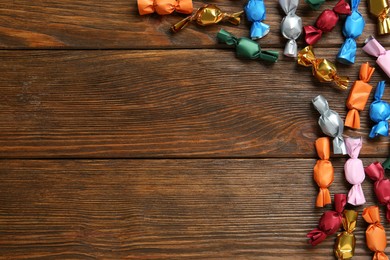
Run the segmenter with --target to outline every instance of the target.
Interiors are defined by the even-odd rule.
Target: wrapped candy
[[[349,183],[353,185],[348,194],[348,203],[355,206],[363,205],[366,201],[364,195],[361,185],[365,178],[365,174],[363,165],[362,161],[358,157],[358,156],[362,147],[362,138],[353,138],[349,137],[345,139],[346,148],[348,153],[350,157],[346,162],[344,166],[345,175],[346,179]]]
[[[270,29],[269,25],[263,23],[262,21],[266,19],[266,9],[263,0],[249,0],[247,4],[244,8],[247,18],[249,22],[253,22],[250,31],[250,37],[254,40],[259,39],[263,37],[269,33]]]
[[[330,109],[327,100],[323,96],[319,95],[313,99],[312,102],[314,106],[318,111],[321,115],[318,121],[322,131],[327,135],[334,138],[333,141],[333,150],[334,154],[346,154],[346,149],[343,137],[342,136],[344,126],[342,121],[338,113]]]
[[[362,215],[364,219],[369,225],[366,230],[366,242],[369,249],[374,252],[373,260],[384,260],[388,258],[384,252],[386,248],[387,244],[387,240],[385,231],[384,227],[380,223],[380,219],[379,208],[376,206],[371,206],[364,209]]]
[[[386,170],[390,170],[390,157],[386,159],[382,164],[383,168]]]
[[[342,44],[341,48],[338,53],[337,57],[337,61],[338,61],[344,64],[353,64],[355,61],[357,46],[355,39],[360,36],[363,32],[365,25],[365,21],[362,15],[358,11],[358,7],[361,0],[351,0],[352,13],[346,18],[343,29],[343,34],[346,38],[346,41]]]
[[[326,1],[324,0],[305,0],[305,1],[312,9],[317,10],[319,9],[321,5]]]
[[[390,51],[386,51],[383,47],[374,37],[370,36],[365,42],[365,46],[363,47],[363,51],[364,51],[368,54],[377,58],[376,62],[387,75],[389,78],[390,76]]]
[[[388,0],[368,0],[368,4],[370,13],[378,18],[378,34],[380,35],[389,34],[390,32],[390,20],[389,16],[390,8],[388,2]]]
[[[342,223],[342,213],[346,204],[346,194],[334,194],[334,204],[335,210],[329,210],[323,213],[319,221],[318,227],[308,233],[307,236],[309,239],[309,243],[313,246],[317,245],[327,238],[326,237],[335,233],[338,231]]]
[[[155,12],[160,15],[165,15],[173,13],[175,11],[181,13],[187,14],[191,14],[193,10],[193,7],[192,0],[137,0],[139,14],[142,15],[150,14]]]
[[[222,28],[217,35],[218,40],[223,43],[230,45],[234,45],[236,48],[236,53],[237,57],[248,59],[259,59],[271,62],[276,62],[278,58],[278,51],[262,51],[258,43],[248,38],[243,37],[241,38],[237,38],[233,35]]]
[[[330,142],[328,137],[322,137],[315,140],[315,145],[317,152],[319,158],[320,156],[320,160],[317,160],[316,164],[314,167],[314,174],[313,176],[315,181],[320,188],[316,201],[316,207],[323,207],[328,204],[331,204],[331,197],[328,188],[332,183],[334,179],[334,170],[332,164],[329,160],[330,156]]]
[[[356,225],[358,214],[355,210],[344,210],[343,215],[342,223],[345,231],[337,235],[334,250],[336,257],[341,260],[348,259],[352,258],[354,254],[356,241],[355,235],[353,233],[356,227]]]
[[[378,200],[380,204],[385,204],[387,209],[386,214],[386,218],[389,223],[390,221],[390,180],[386,178],[385,177],[385,171],[383,166],[378,162],[374,162],[365,168],[365,172],[370,179],[374,181],[375,181],[374,186],[374,191]],[[385,162],[384,165],[386,165]]]
[[[281,23],[281,31],[284,38],[288,39],[284,51],[284,55],[291,57],[297,57],[297,45],[296,40],[300,35],[302,31],[302,21],[300,17],[295,14],[297,8],[300,0],[279,0],[279,3],[286,14]]]
[[[321,82],[333,82],[336,87],[341,90],[347,90],[349,82],[349,78],[345,76],[340,76],[337,74],[337,70],[335,65],[329,61],[325,59],[320,59],[316,58],[313,52],[311,45],[307,46],[298,53],[298,64],[302,65],[307,67],[312,66],[312,74]]]
[[[346,105],[349,110],[346,117],[345,122],[345,126],[355,129],[360,129],[360,118],[359,111],[364,110],[366,104],[371,93],[372,87],[368,82],[371,78],[372,75],[375,70],[375,67],[370,67],[368,62],[361,65],[359,77],[361,79],[356,81],[352,87],[347,100]]]
[[[388,136],[388,121],[390,118],[390,105],[388,102],[381,100],[384,93],[385,85],[385,81],[380,81],[377,86],[374,97],[375,101],[371,103],[370,108],[370,119],[376,123],[372,128],[369,135],[370,138],[373,138],[379,135]]]
[[[235,25],[239,25],[240,21],[240,17],[243,13],[243,11],[231,14],[228,14],[221,11],[220,8],[213,4],[207,4],[202,7],[198,9],[195,13],[188,17],[180,21],[171,27],[172,32],[177,32],[181,30],[187,26],[190,22],[196,22],[198,25],[205,26],[216,24],[223,21],[227,21]]]
[[[332,10],[328,9],[324,10],[316,20],[315,26],[304,26],[305,36],[305,40],[307,44],[312,45],[316,43],[321,39],[323,32],[329,32],[333,30],[337,23],[339,19],[339,15],[351,15],[351,9],[348,3],[343,0],[339,0],[339,1]]]

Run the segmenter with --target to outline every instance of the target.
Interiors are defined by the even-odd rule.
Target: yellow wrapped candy
[[[355,236],[353,233],[356,227],[357,218],[358,214],[355,210],[344,210],[343,215],[342,224],[343,222],[343,228],[346,230],[337,236],[335,245],[334,250],[336,257],[341,260],[347,259],[351,259],[353,257],[355,248],[356,240]]]
[[[388,2],[388,0],[368,0],[369,9],[370,13],[378,18],[378,34],[380,35],[389,34],[390,32],[390,19],[388,15],[389,15],[390,9]]]

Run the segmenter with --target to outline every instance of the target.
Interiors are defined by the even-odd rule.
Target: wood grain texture
[[[312,180],[312,169],[316,159],[286,159],[220,160],[12,160],[3,160],[0,166],[1,181],[0,186],[0,259],[172,259],[187,258],[208,259],[279,259],[284,256],[293,259],[332,259],[334,236],[314,248],[307,244],[306,233],[315,228],[324,209],[314,209],[314,200],[318,191]],[[365,246],[364,234],[366,225],[361,217],[362,207],[354,208],[359,211],[358,227],[355,233],[357,238],[356,259],[370,259],[371,253]],[[330,190],[332,194],[347,192],[350,186],[343,178],[343,159],[332,159],[335,169],[335,180]],[[371,182],[367,179],[363,184],[368,206],[375,203]],[[365,166],[376,160],[385,158],[364,159]],[[384,221],[384,207],[380,207]]]
[[[0,48],[7,49],[34,48],[71,48],[94,49],[119,48],[141,49],[180,48],[216,48],[216,34],[221,27],[225,28],[239,36],[247,36],[251,24],[244,18],[242,23],[237,27],[226,24],[221,24],[204,28],[192,25],[174,36],[169,30],[170,26],[182,19],[184,15],[176,14],[164,16],[153,15],[139,16],[136,1],[132,0],[101,1],[91,0],[71,0],[55,1],[51,0],[37,1],[21,0],[17,1],[3,0],[0,9]],[[263,46],[282,46],[286,41],[280,34],[280,22],[284,14],[277,1],[266,1],[267,15],[266,22],[272,27],[269,35],[260,41]],[[313,11],[302,1],[297,12],[302,18],[304,25],[312,25],[319,14],[326,8],[332,8],[337,1],[327,1],[319,11]],[[339,47],[343,41],[340,22],[332,33],[327,33],[318,45],[320,47]],[[370,34],[375,34],[376,30],[375,19],[368,14],[365,0],[361,5],[360,10],[367,22],[364,34],[358,40],[359,47]],[[235,12],[241,10],[247,1],[231,1],[214,0],[207,3],[215,3],[227,12]],[[197,9],[203,5],[205,1],[194,1],[194,5]],[[303,47],[303,40],[298,43]],[[384,40],[384,44],[390,44]]]
[[[325,84],[320,83],[312,77],[310,68],[300,66],[288,59],[283,58],[274,65],[236,59],[232,50],[216,50],[127,51],[0,51],[0,90],[2,94],[0,98],[0,158],[46,158],[75,157],[90,158],[188,157],[314,157],[313,141],[322,134],[317,124],[319,115],[311,105],[311,99],[320,93],[328,99],[332,109],[338,111],[343,119],[346,114],[345,101],[349,91],[341,92]],[[365,137],[361,156],[388,156],[389,140],[383,137],[368,141],[368,133],[373,124],[369,118],[367,109],[361,114],[362,128],[358,131],[345,131],[346,135]],[[356,65],[352,67],[340,66],[339,73],[350,76],[352,80],[357,80],[359,64],[371,58],[359,51]],[[318,57],[336,55],[337,49],[318,49]],[[379,68],[371,80],[374,85],[385,77]],[[390,91],[386,91],[384,99],[390,101]]]

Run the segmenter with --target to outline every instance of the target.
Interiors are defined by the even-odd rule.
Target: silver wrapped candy
[[[318,111],[321,115],[318,121],[322,131],[327,135],[334,138],[333,141],[333,154],[341,154],[346,155],[346,149],[343,137],[342,135],[344,127],[344,124],[338,113],[330,109],[327,100],[321,95],[319,95],[313,99],[312,102],[314,106]]]
[[[281,23],[281,30],[282,34],[288,41],[286,44],[284,51],[284,55],[291,57],[297,57],[297,45],[296,40],[300,35],[302,31],[302,21],[300,17],[296,15],[296,11],[300,0],[279,0],[280,5],[286,14]]]

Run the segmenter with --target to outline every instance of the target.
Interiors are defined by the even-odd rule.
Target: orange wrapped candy
[[[360,70],[360,74],[359,76],[360,80],[356,80],[349,94],[346,104],[349,110],[345,120],[345,126],[355,129],[360,129],[360,118],[359,111],[363,111],[367,102],[373,87],[368,83],[375,69],[374,67],[370,67],[368,62],[362,64]]]
[[[332,164],[329,160],[330,156],[330,141],[328,137],[322,137],[315,140],[315,145],[317,153],[321,160],[317,160],[316,164],[314,167],[314,174],[313,176],[315,181],[320,188],[316,201],[316,207],[323,207],[328,204],[331,204],[331,197],[328,188],[333,182],[334,178],[334,170]]]
[[[380,219],[379,210],[378,206],[372,206],[364,209],[362,216],[366,222],[370,224],[367,228],[366,233],[366,242],[369,249],[374,252],[373,260],[388,260],[387,256],[384,252],[387,245],[387,241],[386,234],[384,228],[380,223]]]
[[[181,13],[187,14],[191,14],[193,11],[193,5],[192,0],[137,0],[138,6],[139,14],[142,15],[150,14],[155,12],[160,15],[165,15],[173,13],[175,11]]]

